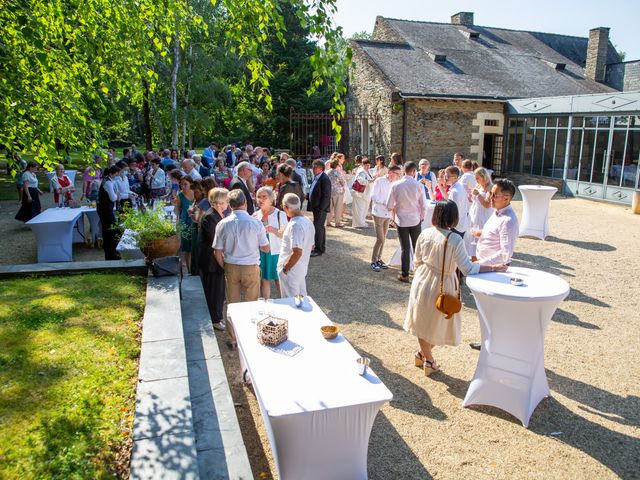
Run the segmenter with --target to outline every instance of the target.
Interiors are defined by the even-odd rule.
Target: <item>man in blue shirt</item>
[[[161,161],[161,165],[164,171],[168,165],[175,165],[175,161],[171,158],[171,154],[170,150],[166,149],[163,152],[163,157]]]
[[[214,163],[215,158],[217,157],[215,149],[216,147],[214,142],[211,142],[209,147],[205,148],[202,154],[202,161],[206,168],[210,168]]]

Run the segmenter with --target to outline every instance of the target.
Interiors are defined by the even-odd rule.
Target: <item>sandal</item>
[[[424,359],[424,370],[425,376],[429,376],[433,373],[440,371],[440,366],[436,364],[435,360],[431,361]]]
[[[415,354],[415,366],[419,368],[423,368],[424,366],[424,357],[420,351],[417,351]]]

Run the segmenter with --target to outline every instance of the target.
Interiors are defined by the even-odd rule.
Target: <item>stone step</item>
[[[176,276],[154,278],[150,275],[148,279],[139,368],[130,474],[130,479],[199,479],[196,438],[194,429],[180,301],[180,279]]]
[[[186,351],[188,379],[195,434],[195,441],[199,474],[201,479],[252,479],[253,477],[221,356],[204,295],[200,278],[196,276],[189,276],[182,279],[182,318]]]

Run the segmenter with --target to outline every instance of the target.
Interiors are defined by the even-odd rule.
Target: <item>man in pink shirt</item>
[[[497,179],[494,183],[490,193],[491,206],[496,210],[487,221],[482,229],[472,229],[471,234],[478,238],[476,252],[477,262],[483,265],[510,264],[519,230],[517,217],[510,203],[515,193],[515,185],[509,179]],[[478,342],[473,342],[469,344],[473,349],[480,350],[482,345]]]
[[[476,253],[477,259],[482,265],[510,264],[519,230],[517,217],[510,203],[515,193],[515,185],[509,179],[496,179],[490,193],[491,206],[496,209],[481,230],[473,228],[472,233],[478,240]]]
[[[415,178],[417,167],[415,162],[410,161],[405,164],[405,174],[403,178],[393,183],[387,202],[387,208],[391,210],[395,209],[397,229],[401,247],[401,265],[402,273],[398,276],[398,280],[405,283],[410,283],[409,275],[410,259],[411,252],[415,247],[418,237],[421,232],[421,223],[424,218],[426,210],[426,198],[423,187]]]

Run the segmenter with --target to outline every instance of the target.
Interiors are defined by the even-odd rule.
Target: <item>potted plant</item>
[[[124,229],[128,229],[132,231],[138,245],[149,261],[159,257],[176,255],[180,246],[180,241],[177,230],[176,224],[172,218],[166,216],[163,208],[161,207],[154,209],[143,209],[139,210],[125,207],[120,217],[120,226]]]

